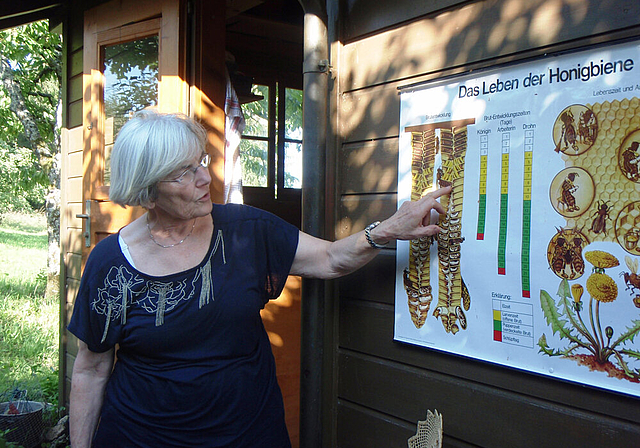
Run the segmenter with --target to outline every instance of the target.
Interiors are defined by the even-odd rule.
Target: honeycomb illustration
[[[565,163],[565,167],[580,167],[589,173],[595,185],[595,192],[592,204],[585,213],[574,217],[566,217],[567,228],[581,229],[591,241],[605,241],[616,242],[627,251],[636,255],[640,255],[640,245],[630,251],[635,237],[633,228],[640,232],[638,218],[640,214],[640,203],[636,202],[640,194],[640,183],[631,181],[620,168],[619,156],[621,152],[620,148],[627,137],[640,129],[640,99],[636,97],[630,99],[616,100],[584,105],[595,113],[598,125],[597,136],[592,146],[583,153],[576,155],[564,153],[561,156]],[[625,242],[626,234],[629,241]],[[600,219],[598,223],[593,222]],[[593,229],[602,231],[596,232]]]
[[[619,244],[628,252],[634,255],[640,255],[640,202],[632,202],[623,207],[616,220],[615,227],[616,238]]]

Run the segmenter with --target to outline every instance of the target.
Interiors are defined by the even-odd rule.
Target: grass
[[[27,391],[29,400],[51,402],[57,409],[58,401],[57,393],[58,381],[58,341],[59,309],[57,297],[45,297],[46,281],[47,243],[46,222],[43,215],[32,215],[13,213],[0,215],[0,401],[4,401],[16,388]]]

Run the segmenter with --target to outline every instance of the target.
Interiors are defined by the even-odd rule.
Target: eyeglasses
[[[205,154],[201,160],[199,164],[194,167],[189,167],[181,174],[177,177],[173,179],[167,180],[162,180],[158,182],[175,182],[181,184],[189,184],[194,182],[198,169],[202,167],[206,168],[209,166],[211,158],[209,154]]]

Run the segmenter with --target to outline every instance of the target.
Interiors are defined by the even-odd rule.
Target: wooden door
[[[83,115],[83,188],[84,212],[81,216],[84,220],[83,228],[85,241],[83,253],[83,262],[95,244],[145,212],[140,206],[123,208],[109,201],[109,181],[110,177],[109,158],[115,136],[124,123],[138,110],[148,107],[154,107],[164,112],[187,112],[187,100],[188,90],[184,74],[184,65],[181,61],[180,40],[179,0],[152,1],[143,0],[134,2],[113,1],[87,11],[84,24]]]

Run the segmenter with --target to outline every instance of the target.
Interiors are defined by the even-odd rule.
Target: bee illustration
[[[606,233],[606,229],[607,219],[610,219],[609,212],[611,209],[607,202],[602,201],[598,201],[596,205],[596,211],[592,214],[593,219],[592,224],[590,230],[591,231],[597,234],[602,233]]]
[[[580,277],[584,272],[585,265],[582,256],[582,248],[583,240],[579,237],[575,237],[573,240],[573,246],[567,250],[571,252],[571,257],[570,264],[573,275],[573,278]]]
[[[624,280],[626,285],[626,290],[630,290],[631,294],[633,294],[635,290],[640,290],[640,275],[638,275],[638,259],[633,259],[629,256],[625,256],[625,262],[630,271],[631,272],[622,272],[621,275],[624,276]]]
[[[562,126],[561,135],[559,139],[556,147],[554,152],[560,152],[562,143],[564,139],[565,146],[564,150],[569,149],[569,147],[573,148],[576,153],[580,150],[577,143],[577,133],[573,114],[570,109],[561,114],[560,119],[563,123]]]
[[[566,178],[563,182],[560,187],[558,202],[559,207],[562,205],[564,209],[568,212],[578,211],[580,209],[578,205],[577,207],[576,200],[574,194],[580,187],[574,183],[576,177],[579,177],[579,174],[575,172],[570,172]]]
[[[557,228],[557,233],[551,240],[548,246],[547,255],[547,259],[550,267],[558,277],[570,280],[581,277],[584,273],[585,264],[582,255],[582,250],[589,242],[580,229],[567,229]]]
[[[597,120],[595,114],[589,109],[586,110],[580,113],[578,125],[578,135],[582,143],[591,144],[595,142],[597,130]]]
[[[565,258],[566,248],[565,249],[566,240],[562,237],[558,237],[556,240],[551,261],[551,266],[554,272],[558,274],[563,273],[565,269],[566,265],[566,256]]]

